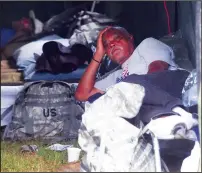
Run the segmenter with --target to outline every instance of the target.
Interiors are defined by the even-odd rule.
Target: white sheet
[[[14,52],[13,56],[15,59],[19,68],[24,70],[25,69],[31,64],[33,63],[35,64],[36,62],[34,53],[40,56],[43,53],[42,48],[45,43],[51,41],[56,41],[67,47],[69,46],[69,41],[68,39],[64,39],[56,35],[51,35],[47,36],[35,41],[33,41],[21,47]]]
[[[4,111],[12,105],[14,104],[18,93],[22,90],[24,86],[22,85],[18,86],[1,86],[1,115],[2,115]],[[12,112],[9,112],[5,117],[1,117],[1,126],[4,126],[9,124],[11,120],[12,116]]]
[[[126,172],[130,171],[137,170],[131,162],[133,159],[134,154],[134,150],[137,144],[137,136],[140,130],[122,118],[132,118],[136,116],[141,106],[144,95],[144,88],[140,85],[121,82],[108,89],[106,94],[101,97],[90,105],[86,105],[86,110],[82,117],[82,126],[79,132],[79,144],[82,149],[86,154],[85,156],[86,160],[82,163],[86,163],[85,167],[86,167],[92,172],[103,172],[107,171],[112,172]],[[104,151],[107,145],[107,152]],[[86,170],[83,167],[82,170]]]

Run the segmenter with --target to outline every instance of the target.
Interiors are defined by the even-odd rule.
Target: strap
[[[47,103],[47,106],[45,107],[55,107],[59,106],[57,107],[62,106],[66,106],[70,104],[72,104],[72,100],[69,100],[65,101],[61,101],[54,103],[45,102]],[[26,107],[27,106],[29,106],[34,107],[32,106],[42,107],[43,109],[44,105],[36,101],[31,101],[33,102],[25,102]]]
[[[40,95],[30,94],[26,94],[27,97],[37,99],[51,99],[59,97],[62,98],[66,97],[66,94],[68,93],[63,92],[65,93],[58,94],[44,95]]]
[[[96,60],[97,59],[92,58],[92,60],[93,60],[99,64],[103,63]]]
[[[9,106],[1,115],[1,119],[4,119],[5,116],[12,111],[13,107],[13,105]]]

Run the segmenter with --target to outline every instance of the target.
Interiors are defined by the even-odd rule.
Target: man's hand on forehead
[[[107,30],[111,28],[111,26],[107,27],[101,31],[100,31],[97,41],[97,48],[96,52],[98,53],[100,58],[102,58],[104,56],[105,52],[105,48],[103,46],[103,35]]]
[[[113,27],[111,26],[110,26],[106,27],[106,28],[102,30],[100,34],[104,34],[105,32],[111,28]]]

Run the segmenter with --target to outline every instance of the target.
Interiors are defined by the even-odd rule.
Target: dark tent
[[[193,69],[197,69],[200,86],[197,88],[201,88],[201,1],[40,1],[30,1],[32,2],[24,1],[0,1],[0,28],[5,27],[11,27],[11,22],[19,19],[23,17],[28,17],[29,10],[33,9],[39,19],[43,22],[45,22],[53,16],[63,12],[64,11],[69,8],[74,8],[81,5],[83,5],[90,11],[93,7],[95,12],[105,14],[109,17],[117,20],[119,25],[127,29],[134,37],[135,46],[137,45],[144,39],[148,37],[153,37],[159,39],[161,39],[171,33],[174,33],[180,30],[181,31],[181,35],[188,51],[188,56],[183,58],[180,63],[185,64]],[[200,109],[201,103],[199,103],[199,111]],[[201,94],[198,99],[201,100]]]
[[[157,38],[161,38],[169,33],[168,25],[170,25],[170,31],[174,32],[180,29],[188,47],[189,55],[190,60],[193,66],[196,67],[196,38],[198,38],[197,28],[195,27],[200,27],[200,22],[202,21],[196,19],[198,14],[200,16],[199,11],[197,14],[197,5],[200,9],[200,2],[194,1],[173,1],[169,2],[159,1],[142,1],[144,2],[136,1],[98,1],[95,6],[94,11],[105,14],[109,17],[116,19],[118,19],[120,25],[126,28],[129,32],[133,34],[135,39],[135,44],[137,45],[145,38],[151,36]],[[18,20],[19,18],[28,16],[28,10],[33,9],[36,13],[38,18],[43,21],[47,21],[51,16],[58,14],[68,8],[77,6],[83,4],[90,10],[92,5],[93,1],[65,1],[67,2],[59,1],[50,1],[52,2],[45,1],[39,2],[35,1],[29,2],[16,2],[0,2],[0,27],[10,26],[12,20]]]

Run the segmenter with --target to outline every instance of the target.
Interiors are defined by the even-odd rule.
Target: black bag
[[[54,74],[63,73],[69,73],[76,70],[78,67],[84,65],[85,61],[89,63],[93,55],[93,52],[89,48],[85,46],[80,44],[76,44],[71,47],[66,47],[59,43],[54,41],[51,41],[44,44],[42,50],[43,48],[43,54],[37,59],[36,66],[36,71],[41,72],[47,71]]]

